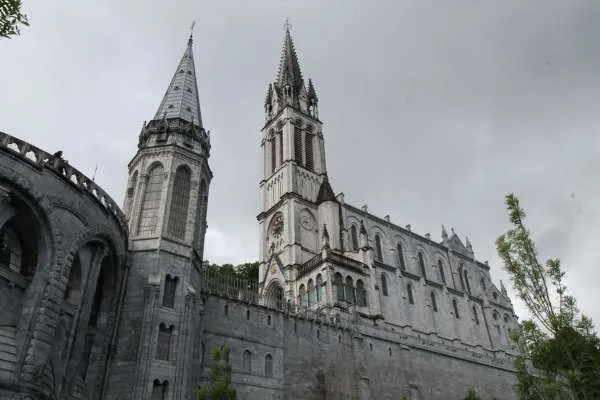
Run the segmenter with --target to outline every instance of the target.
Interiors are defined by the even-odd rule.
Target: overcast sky
[[[598,246],[600,223],[600,23],[600,2],[593,0],[447,0],[211,1],[85,0],[23,0],[32,25],[19,38],[0,41],[0,129],[52,152],[61,149],[70,163],[91,177],[97,164],[96,181],[122,204],[129,160],[134,155],[142,122],[153,116],[183,52],[193,19],[196,23],[194,48],[204,126],[212,132],[211,167],[215,175],[210,190],[206,258],[213,262],[244,262],[258,259],[259,178],[261,173],[260,130],[264,121],[263,104],[268,83],[275,79],[283,36],[283,21],[289,17],[304,77],[313,79],[320,100],[329,174],[335,192],[345,192],[347,202],[359,207],[366,203],[371,212],[403,226],[410,223],[414,231],[439,240],[441,223],[470,238],[478,259],[491,261],[493,279],[510,285],[495,250],[494,241],[508,226],[503,197],[512,190],[521,198],[543,258],[560,257],[567,272],[569,285],[584,310],[599,323]],[[525,316],[517,300],[517,313]]]

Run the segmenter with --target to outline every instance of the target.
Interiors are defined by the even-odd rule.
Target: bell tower
[[[129,275],[118,335],[119,348],[116,353],[108,389],[108,398],[138,399],[159,398],[185,399],[193,397],[193,371],[198,372],[198,361],[193,350],[199,348],[199,314],[197,302],[200,278],[199,268],[203,258],[208,192],[212,176],[208,161],[210,154],[210,135],[204,128],[200,107],[193,52],[193,43],[191,35],[184,52],[153,119],[143,125],[139,138],[137,152],[129,164],[129,178],[123,207],[129,223]]]
[[[275,82],[269,84],[265,101],[265,124],[262,130],[263,175],[260,184],[262,196],[262,210],[258,217],[261,234],[261,263],[259,284],[263,301],[282,301],[281,297],[290,300],[296,297],[293,283],[300,266],[321,252],[321,239],[326,225],[331,238],[329,244],[333,248],[341,248],[339,207],[328,182],[322,128],[318,113],[318,99],[312,80],[304,81],[296,51],[291,37],[290,26],[286,23],[284,40],[278,72]],[[276,300],[267,300],[275,296]]]

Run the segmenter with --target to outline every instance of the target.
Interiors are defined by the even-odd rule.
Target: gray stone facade
[[[507,330],[519,326],[505,288],[493,285],[487,263],[478,262],[469,243],[443,231],[441,243],[417,234],[346,203],[342,194],[334,196],[327,174],[324,139],[314,84],[305,85],[290,34],[287,30],[278,80],[270,86],[265,104],[266,124],[263,132],[264,176],[260,184],[264,203],[258,217],[262,229],[259,291],[248,290],[245,282],[214,280],[202,266],[208,195],[212,174],[209,165],[210,133],[204,129],[199,105],[191,38],[153,120],[145,124],[139,136],[138,151],[131,160],[123,210],[91,180],[69,165],[60,152],[53,155],[4,133],[0,133],[0,398],[43,400],[193,400],[196,386],[208,380],[211,349],[227,344],[231,347],[232,379],[240,400],[316,400],[461,399],[471,386],[485,399],[514,399],[513,348],[506,339]]]

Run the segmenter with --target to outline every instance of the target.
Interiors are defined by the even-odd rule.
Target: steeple
[[[286,28],[280,63],[277,80],[277,85],[280,87],[284,87],[289,84],[293,90],[297,91],[303,83],[302,73],[301,72],[298,59],[291,36],[289,25],[289,23]]]
[[[166,92],[154,117],[155,120],[163,118],[167,119],[178,118],[202,128],[202,122],[199,98],[197,90],[197,84],[193,53],[192,49],[193,41],[190,34],[186,49],[180,61]]]
[[[318,120],[317,105],[318,101],[315,89],[313,83],[309,80],[308,88],[306,87],[293,41],[291,35],[289,23],[286,20],[284,39],[276,81],[269,85],[265,102],[266,121],[268,122],[284,108],[288,105],[290,105],[306,115]]]

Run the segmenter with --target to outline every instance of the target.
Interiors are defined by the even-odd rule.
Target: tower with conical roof
[[[199,346],[198,315],[196,300],[206,227],[206,216],[208,191],[212,176],[208,161],[210,153],[210,136],[204,128],[201,114],[192,47],[193,43],[191,35],[187,46],[153,119],[143,125],[139,138],[138,150],[129,164],[129,177],[124,205],[129,227],[130,266],[126,293],[121,311],[123,315],[117,336],[118,345],[107,388],[108,398],[137,399],[159,398],[182,399],[191,398],[194,384],[192,376],[197,367],[192,350]]]
[[[318,115],[318,100],[313,81],[304,79],[289,27],[286,23],[282,52],[276,80],[269,84],[265,101],[265,124],[262,130],[263,176],[260,184],[262,196],[262,209],[258,217],[261,228],[261,264],[259,281],[262,298],[266,302],[284,304],[282,296],[288,301],[296,301],[299,295],[296,283],[303,264],[321,253],[321,240],[326,226],[329,232],[328,247],[333,250],[341,248],[340,221],[340,208],[327,177],[322,124]]]

